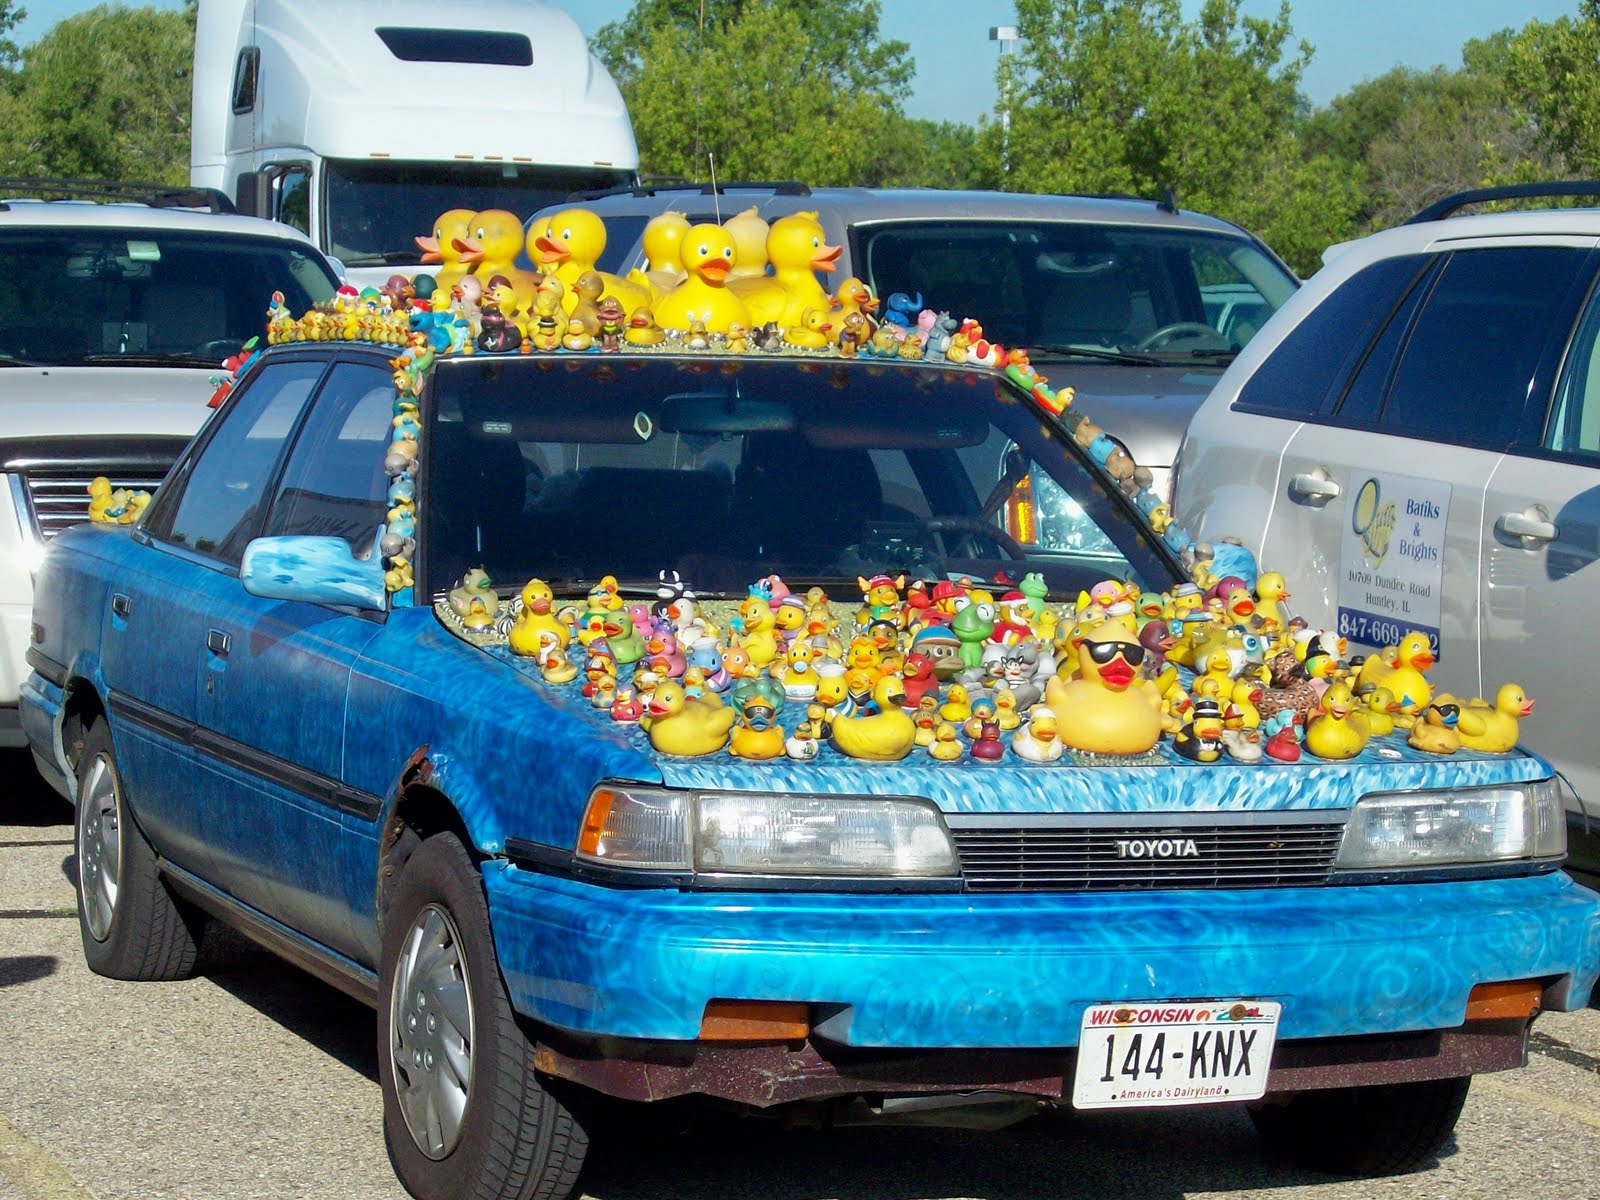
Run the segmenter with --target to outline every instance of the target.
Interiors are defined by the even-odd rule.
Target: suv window
[[[1590,459],[1600,458],[1600,290],[1591,295],[1556,393],[1556,399],[1549,426],[1544,435],[1544,446],[1558,453],[1583,456]]]
[[[1379,417],[1379,426],[1393,433],[1464,445],[1503,446],[1513,440],[1526,404],[1529,387],[1558,312],[1589,252],[1584,249],[1548,246],[1523,246],[1457,251],[1446,261],[1416,320]]]
[[[262,501],[286,443],[325,364],[301,360],[266,365],[247,387],[238,390],[217,419],[221,422],[204,441],[205,454],[190,451],[185,467],[163,491],[171,518],[155,522],[152,536],[236,566],[260,519]]]
[[[1430,260],[1426,255],[1387,258],[1364,268],[1342,284],[1297,323],[1246,382],[1232,406],[1237,409],[1296,419],[1308,418],[1320,411],[1328,394],[1345,373],[1354,353],[1366,347],[1372,330],[1387,317]]]
[[[388,480],[383,468],[384,452],[392,433],[394,386],[389,372],[367,364],[341,363],[334,367],[292,450],[266,525],[266,535],[341,536],[358,557],[369,551],[385,515]]]

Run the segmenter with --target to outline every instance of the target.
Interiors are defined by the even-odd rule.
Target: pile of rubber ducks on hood
[[[662,572],[655,601],[628,603],[608,576],[579,604],[559,605],[548,584],[534,578],[503,604],[485,573],[475,570],[436,607],[445,624],[479,645],[498,648],[615,722],[640,726],[656,751],[673,755],[812,761],[831,751],[862,761],[897,761],[920,752],[939,762],[997,762],[1008,755],[1033,763],[1117,764],[1164,760],[1162,746],[1196,763],[1343,760],[1401,742],[1431,754],[1510,751],[1534,702],[1510,683],[1490,702],[1435,695],[1425,672],[1433,664],[1427,637],[1417,632],[1357,665],[1343,662],[1344,642],[1288,616],[1284,578],[1267,572],[1250,584],[1235,575],[1152,594],[1109,579],[1066,606],[1047,603],[1044,581],[1034,573],[1000,595],[971,580],[926,583],[885,576],[859,579],[860,605],[838,603],[817,587],[795,594],[775,575],[756,581],[743,601],[700,604],[677,574]]]

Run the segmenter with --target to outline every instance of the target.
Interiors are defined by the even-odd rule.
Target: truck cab
[[[568,14],[548,4],[472,0],[447,6],[354,0],[330,7],[305,0],[202,0],[197,19],[192,119],[191,181],[233,196],[241,212],[270,218],[300,230],[344,266],[357,287],[418,270],[424,261],[414,238],[449,209],[505,209],[525,217],[574,191],[627,184],[635,180],[639,156],[621,94]]]

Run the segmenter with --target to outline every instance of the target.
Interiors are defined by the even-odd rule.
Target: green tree
[[[179,183],[187,179],[191,60],[193,48],[193,7],[184,12],[101,6],[62,21],[22,54],[23,65],[0,116],[0,173],[135,179]]]
[[[13,74],[13,70],[20,58],[20,49],[14,40],[9,36],[18,24],[27,14],[25,9],[13,7],[13,0],[0,0],[0,91],[6,87]]]
[[[1016,0],[1022,47],[1002,69],[1002,94],[1010,97],[1010,132],[990,126],[985,145],[1007,188],[1059,192],[1117,192],[1156,197],[1171,186],[1184,206],[1207,211],[1253,229],[1302,271],[1315,268],[1321,248],[1344,235],[1360,198],[1358,167],[1328,152],[1310,152],[1299,137],[1299,81],[1312,47],[1293,38],[1287,2],[1273,18],[1243,17],[1238,0],[1205,0],[1195,20],[1185,21],[1178,0]]]
[[[1506,58],[1506,89],[1512,99],[1532,116],[1539,148],[1568,169],[1592,178],[1600,169],[1600,0],[1580,0],[1577,17],[1563,17],[1551,23],[1532,21],[1509,42]]]
[[[595,36],[595,51],[616,77],[631,114],[646,171],[707,180],[713,154],[719,179],[799,178],[812,183],[862,184],[880,182],[906,129],[901,108],[913,70],[905,43],[879,39],[877,0],[818,0],[803,6],[769,0],[707,0],[703,26],[698,0],[637,0],[626,21],[605,26]]]

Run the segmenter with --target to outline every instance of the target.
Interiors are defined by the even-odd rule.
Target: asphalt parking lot
[[[147,1200],[357,1200],[402,1198],[382,1148],[372,1012],[271,957],[224,941],[200,978],[176,984],[128,984],[99,979],[84,967],[75,915],[70,810],[37,782],[24,758],[7,756],[0,769],[0,1054],[0,1200]],[[1528,1067],[1476,1081],[1451,1149],[1435,1166],[1410,1177],[1375,1181],[1330,1180],[1264,1160],[1245,1114],[1230,1108],[1109,1115],[1058,1113],[995,1133],[906,1128],[782,1130],[693,1108],[615,1115],[584,1179],[592,1200],[894,1200],[1232,1197],[1241,1200],[1531,1196],[1547,1200],[1588,1200],[1600,1194],[1600,1008],[1540,1017]]]

